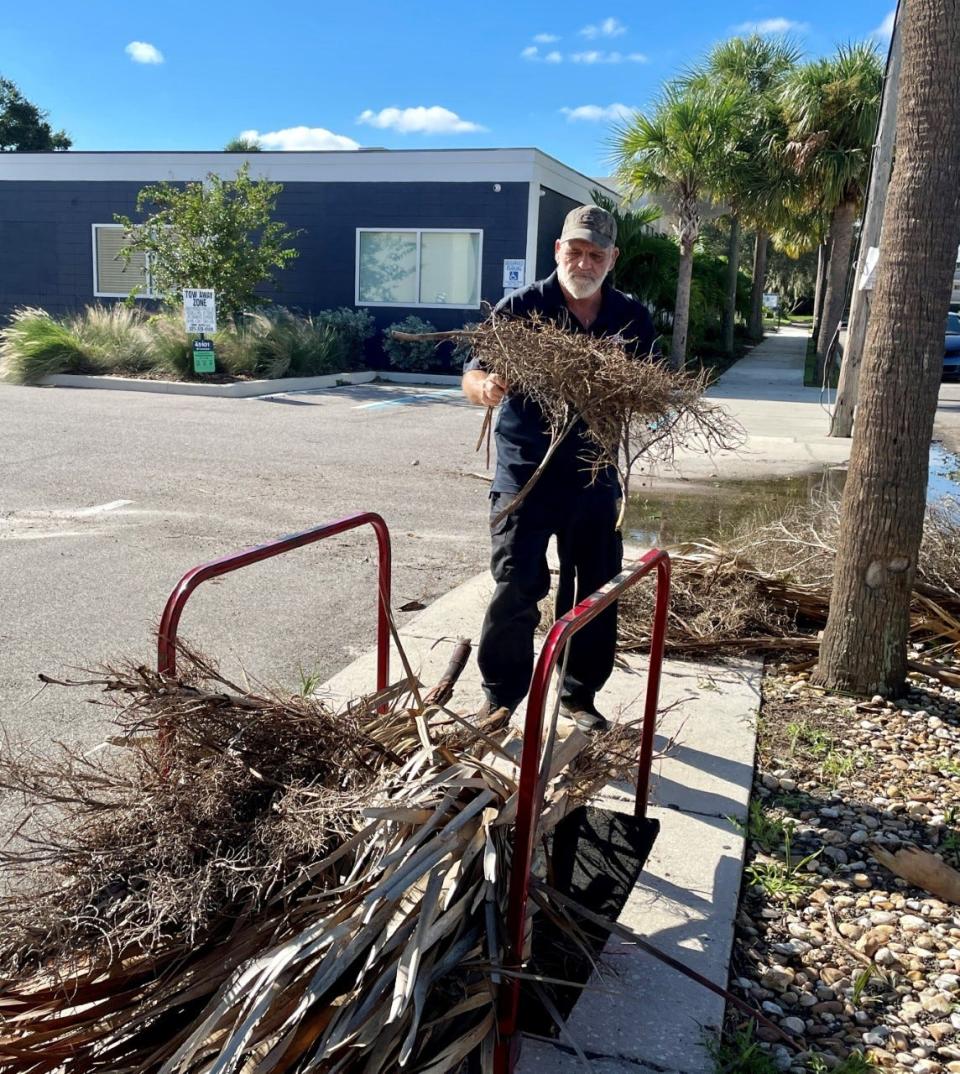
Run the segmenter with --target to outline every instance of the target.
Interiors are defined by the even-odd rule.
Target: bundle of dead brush
[[[512,391],[518,391],[541,406],[552,441],[543,467],[559,444],[576,430],[588,442],[583,464],[595,473],[609,465],[616,468],[625,495],[628,491],[630,471],[642,456],[646,461],[668,461],[680,446],[709,451],[733,448],[743,436],[735,421],[719,406],[705,399],[706,374],[694,375],[672,371],[666,363],[657,359],[637,360],[618,337],[599,337],[569,332],[550,321],[534,318],[526,319],[492,318],[469,333],[470,348],[488,372],[501,376]]]
[[[706,653],[719,650],[817,649],[816,633],[826,624],[840,521],[838,502],[824,498],[775,520],[745,528],[721,545],[706,541],[683,544],[671,552],[673,565],[667,648],[674,653]],[[950,501],[928,507],[911,611],[911,638],[922,643],[930,658],[954,660],[960,647],[960,510]],[[652,595],[645,587],[634,587],[621,598],[619,647],[625,650],[647,648],[652,617]]]
[[[57,760],[0,755],[0,786],[21,795],[30,824],[5,852],[6,864],[20,874],[0,906],[0,1066],[2,1074],[117,1072],[136,1074],[340,1071],[450,1071],[479,1044],[493,1040],[495,994],[490,973],[502,956],[495,922],[501,920],[516,798],[518,736],[507,727],[472,727],[450,710],[421,705],[409,682],[336,714],[312,699],[242,691],[200,658],[180,658],[191,665],[188,678],[173,684],[142,668],[123,668],[92,679],[117,706],[122,744],[84,755],[66,750]],[[543,825],[561,812],[572,790],[604,776],[603,745],[572,731],[557,748]]]

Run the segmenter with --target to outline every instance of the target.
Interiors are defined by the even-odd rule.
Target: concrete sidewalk
[[[673,464],[652,469],[652,476],[662,479],[695,482],[720,479],[744,479],[792,475],[831,465],[844,465],[848,460],[852,441],[829,438],[829,415],[821,404],[820,390],[802,386],[808,330],[783,326],[777,334],[771,334],[724,373],[708,392],[710,398],[723,405],[742,426],[747,438],[739,450],[719,452],[712,456],[685,449],[678,452]]]
[[[656,945],[719,984],[726,984],[745,842],[729,818],[745,823],[752,778],[760,682],[759,661],[735,661],[723,666],[667,660],[662,683],[651,814],[662,822],[659,840],[619,920]],[[704,1035],[718,1031],[723,1015],[723,1001],[630,945],[611,937],[602,965],[602,977],[591,981],[565,1027],[568,1035],[556,1044],[527,1040],[519,1067],[521,1074],[560,1074],[582,1070],[571,1040],[589,1056],[591,1068],[602,1074],[706,1074],[712,1066],[702,1044]],[[446,665],[457,637],[477,637],[493,584],[486,572],[445,595],[405,625],[400,634],[407,657],[424,685],[435,684]],[[646,681],[646,657],[629,656],[619,663],[602,696],[602,711],[619,722],[641,719]],[[338,703],[373,689],[376,655],[370,651],[318,690]],[[474,712],[482,699],[476,660],[472,658],[456,689],[452,707],[463,713]],[[607,808],[631,812],[633,803],[628,787],[608,785],[597,800]],[[396,678],[400,664],[394,651],[390,666]]]

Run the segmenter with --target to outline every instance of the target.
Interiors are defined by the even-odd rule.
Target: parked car
[[[947,316],[946,326],[943,377],[960,377],[960,313],[950,312]]]

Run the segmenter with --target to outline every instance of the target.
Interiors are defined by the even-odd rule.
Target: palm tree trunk
[[[757,343],[763,339],[763,310],[762,299],[765,280],[769,241],[768,232],[758,228],[755,238],[749,331],[750,338]]]
[[[896,139],[896,161],[883,214],[883,239],[872,308],[864,347],[850,469],[843,495],[840,532],[828,621],[821,646],[817,681],[830,688],[863,695],[900,693],[905,685],[909,609],[923,527],[929,451],[942,368],[944,320],[948,307],[960,233],[960,153],[960,94],[960,22],[952,5],[940,0],[910,0],[905,9]]]
[[[852,246],[853,225],[856,215],[857,203],[855,199],[846,199],[838,204],[832,214],[830,229],[830,251],[819,331],[817,338],[817,369],[818,383],[821,379],[828,349],[842,317],[846,299],[846,290]]]
[[[691,290],[694,239],[680,238],[680,255],[674,313],[670,363],[671,368],[678,370],[682,368],[685,362],[689,319],[689,310]]]
[[[727,290],[723,319],[723,353],[731,358],[734,353],[734,331],[736,315],[736,309],[739,251],[740,223],[738,215],[734,212],[730,217],[730,231],[728,245]]]
[[[818,258],[813,310],[813,326],[814,332],[818,329],[822,306],[824,279],[828,257],[827,250],[829,250],[825,241],[818,244]]]

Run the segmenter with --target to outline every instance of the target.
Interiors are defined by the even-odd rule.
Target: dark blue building
[[[149,267],[142,260],[126,268],[117,258],[122,230],[113,223],[116,212],[134,217],[138,190],[152,183],[199,181],[212,172],[229,179],[246,160],[252,177],[282,183],[276,217],[301,232],[296,242],[300,255],[280,275],[273,301],[308,312],[343,306],[369,308],[380,327],[414,313],[442,329],[455,328],[477,315],[482,303],[494,303],[508,290],[553,271],[553,244],[567,210],[591,199],[592,190],[605,187],[535,149],[383,150],[237,153],[179,152],[0,153],[0,321],[19,306],[37,306],[57,315],[124,298],[136,283],[146,281],[149,295]]]

